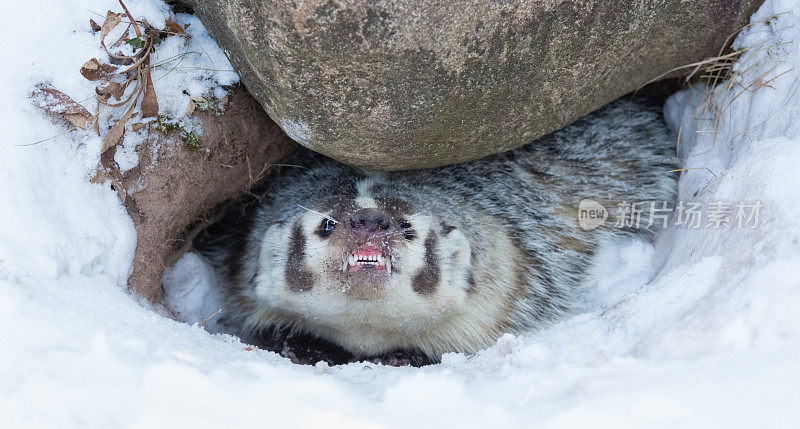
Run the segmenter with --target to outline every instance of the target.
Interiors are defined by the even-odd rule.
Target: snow
[[[204,327],[208,332],[219,332],[223,330],[216,325],[217,319],[210,317],[221,309],[219,297],[213,285],[218,281],[212,268],[204,259],[195,253],[189,252],[182,256],[174,266],[168,268],[163,277],[163,283],[165,287],[165,305],[177,313],[182,321],[192,324],[201,323],[208,319]]]
[[[136,240],[133,226],[111,188],[89,183],[99,156],[101,140],[87,131],[66,133],[29,102],[28,95],[36,83],[47,82],[79,101],[94,88],[76,72],[88,58],[101,56],[87,20],[118,4],[109,0],[10,3],[0,18],[0,47],[5,54],[0,83],[0,221],[0,409],[4,427],[58,427],[275,426],[437,426],[458,421],[462,426],[623,427],[789,427],[797,423],[800,343],[800,232],[796,211],[800,204],[796,167],[800,162],[800,82],[800,6],[789,0],[767,0],[752,20],[757,21],[782,12],[767,23],[757,23],[736,39],[737,48],[761,44],[740,60],[734,95],[767,72],[761,83],[786,72],[766,85],[725,99],[718,127],[713,113],[703,111],[710,89],[700,86],[674,95],[664,110],[670,125],[682,134],[679,149],[686,168],[680,180],[680,200],[711,204],[716,201],[762,203],[758,227],[687,228],[674,225],[659,233],[655,244],[633,241],[602,250],[583,312],[542,332],[500,338],[496,345],[473,356],[446,354],[441,364],[422,368],[392,368],[370,364],[297,366],[272,353],[248,348],[236,338],[170,319],[165,310],[150,308],[125,290]],[[191,323],[216,311],[208,285],[212,279],[197,256],[187,255],[167,274],[168,300]],[[195,71],[176,70],[168,84],[199,96],[235,78],[212,74],[198,80]],[[128,0],[127,7],[157,27],[169,14],[160,0]],[[189,28],[218,68],[226,60],[196,20]],[[163,88],[162,106],[179,113],[188,103],[187,94]],[[711,108],[721,106],[726,85],[713,90]],[[198,54],[189,67],[209,68]],[[16,146],[58,136],[34,146]]]

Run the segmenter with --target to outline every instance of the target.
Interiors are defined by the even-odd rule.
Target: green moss
[[[220,101],[217,97],[211,96],[207,96],[205,97],[200,97],[194,100],[195,106],[199,109],[205,111],[211,111],[217,115],[221,115],[223,113]]]
[[[199,151],[202,147],[202,140],[200,136],[194,131],[189,131],[183,130],[180,136],[184,143],[184,147],[188,150],[195,152]]]
[[[155,129],[164,134],[168,134],[177,129],[180,129],[180,126],[169,117],[164,115],[158,115],[155,127]]]
[[[169,134],[175,131],[180,131],[180,138],[183,142],[184,148],[190,151],[197,152],[202,148],[202,139],[197,131],[189,129],[187,129],[179,123],[174,121],[169,117],[165,115],[159,115],[155,123],[155,129],[164,134]]]

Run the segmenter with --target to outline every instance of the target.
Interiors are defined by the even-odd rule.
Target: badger
[[[473,353],[494,343],[504,333],[523,334],[538,330],[571,314],[580,304],[594,255],[599,246],[622,237],[650,235],[657,226],[647,221],[647,211],[637,224],[623,222],[613,209],[632,202],[670,204],[676,196],[676,177],[668,171],[678,169],[672,138],[658,107],[630,101],[617,101],[562,129],[518,149],[466,163],[425,170],[382,172],[348,166],[307,150],[299,150],[278,175],[269,180],[263,198],[237,229],[216,237],[199,248],[220,274],[219,291],[229,322],[251,334],[274,328],[285,328],[331,341],[360,358],[400,350],[411,350],[435,359],[448,352]],[[580,202],[588,200],[608,210],[608,220],[594,228],[581,227],[578,215]]]

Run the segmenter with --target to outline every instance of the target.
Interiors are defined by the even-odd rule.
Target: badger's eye
[[[400,228],[403,229],[404,238],[408,240],[413,240],[416,236],[411,224],[408,220],[404,219],[400,221]]]
[[[335,220],[328,218],[324,218],[317,231],[317,234],[321,237],[326,238],[330,236],[335,228],[337,222]]]

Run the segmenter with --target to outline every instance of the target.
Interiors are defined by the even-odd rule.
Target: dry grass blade
[[[119,107],[129,102],[134,96],[138,96],[141,90],[141,79],[135,78],[136,79],[131,79],[126,82],[123,86],[123,92],[128,84],[134,80],[138,83],[136,85],[133,91],[123,100],[117,103],[112,103],[106,102],[105,104],[109,107],[116,108],[114,107]],[[136,74],[132,75],[136,77]]]
[[[120,36],[117,41],[115,41],[110,47],[115,48],[123,44],[127,40],[129,39],[129,31],[131,26],[129,23],[128,26],[125,30]]]
[[[222,309],[220,309],[202,321],[198,323],[198,326],[201,327],[208,323],[211,319],[217,315],[222,313]]]
[[[142,37],[142,34],[135,20],[132,15],[129,11],[126,6],[122,1],[123,0],[119,0],[120,5],[121,5],[130,21],[137,35],[137,37]]]
[[[673,68],[651,80],[646,83],[645,86],[660,80],[675,72],[693,67],[693,71],[686,77],[687,82],[698,70],[703,69],[703,66],[709,65],[712,67],[718,67],[722,62],[733,59],[733,61],[751,48],[747,48],[723,55],[705,59],[701,61]],[[729,63],[733,65],[733,62]]]
[[[721,132],[720,127],[723,114],[741,95],[747,92],[753,93],[764,87],[773,88],[770,84],[792,70],[787,70],[772,76],[778,66],[773,64],[780,62],[780,56],[770,51],[771,49],[791,42],[772,43],[774,34],[791,27],[777,28],[770,21],[787,12],[772,15],[750,23],[729,37],[721,48],[717,56],[669,70],[653,80],[658,80],[670,74],[683,69],[692,69],[686,78],[687,82],[693,78],[704,82],[708,87],[702,109],[694,115],[693,120],[710,122],[709,130],[696,130],[697,133],[713,133],[711,145],[705,152],[696,154],[701,155],[708,153],[715,148],[718,136]],[[742,31],[762,23],[771,27],[769,31],[770,35],[750,43],[745,47],[723,55],[724,50],[728,48],[729,42]],[[765,51],[769,52],[767,61],[760,59],[758,54]],[[707,190],[709,185],[720,178],[716,178],[702,189]],[[733,92],[734,87],[741,88]]]
[[[98,103],[97,104],[96,112],[94,116],[95,117],[93,127],[94,130],[97,135],[100,136],[99,124],[99,120],[101,109],[101,105],[102,104]]]
[[[713,172],[713,171],[706,167],[693,167],[691,168],[683,168],[671,170],[667,171],[668,173],[684,171],[695,170],[705,170],[712,174],[716,179],[719,176]]]
[[[124,74],[128,72],[138,68],[149,59],[149,55],[152,50],[152,42],[150,38],[147,38],[146,43],[143,49],[138,52],[134,57],[143,54],[135,63],[126,69],[119,72],[120,74]]]
[[[132,116],[136,106],[136,101],[134,100],[127,111],[108,131],[104,137],[101,152],[102,153],[120,142],[124,134],[126,125]]]
[[[685,80],[688,81],[701,70],[707,74],[717,73],[713,76],[714,82],[713,86],[721,79],[725,78],[724,73],[729,73],[732,67],[745,53],[761,46],[761,43],[757,43],[745,48],[722,55],[724,51],[727,48],[731,40],[739,33],[760,23],[764,23],[788,12],[783,12],[749,23],[727,37],[725,41],[722,45],[717,56],[709,58],[699,61],[673,68],[663,73],[646,83],[644,86],[662,79],[678,71],[688,69],[693,70],[686,76]]]

